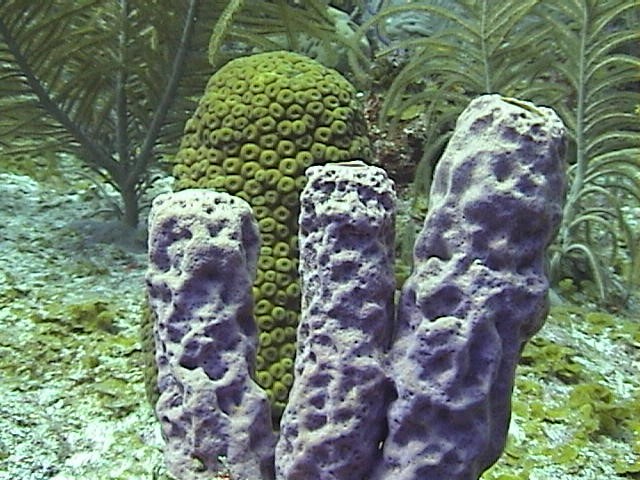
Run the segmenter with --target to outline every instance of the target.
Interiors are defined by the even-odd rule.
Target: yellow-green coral
[[[262,246],[254,290],[256,319],[260,330],[256,379],[267,391],[274,406],[274,417],[278,418],[285,404],[292,380],[294,345],[299,306],[299,288],[297,282],[297,239],[298,195],[304,184],[304,170],[313,164],[369,157],[369,148],[364,120],[352,85],[338,73],[306,57],[288,52],[269,52],[236,59],[228,63],[212,76],[193,118],[186,123],[185,132],[173,172],[176,179],[176,189],[209,188],[224,190],[242,197],[253,206],[262,237]]]
[[[155,343],[153,331],[153,325],[155,321],[155,315],[146,298],[142,305],[142,313],[140,333],[140,342],[143,354],[143,365],[145,388],[147,399],[154,408],[159,396],[157,384],[158,369],[155,360]]]

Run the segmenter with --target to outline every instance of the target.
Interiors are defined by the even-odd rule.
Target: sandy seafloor
[[[67,480],[146,479],[163,478],[162,441],[144,392],[141,354],[138,335],[146,257],[141,239],[129,238],[112,223],[105,222],[96,212],[106,205],[98,199],[92,186],[78,177],[71,183],[52,178],[38,182],[29,177],[12,173],[0,171],[0,480]],[[568,404],[571,394],[588,372],[615,395],[610,408],[639,402],[640,340],[633,328],[617,331],[617,322],[608,322],[600,329],[585,329],[579,313],[568,313],[576,321],[571,328],[551,318],[539,336],[542,348],[549,347],[548,358],[534,361],[563,362],[582,372],[580,378],[569,378],[577,372],[558,374],[552,365],[527,366],[519,371],[522,381],[516,390],[509,452],[485,478],[505,480],[526,479],[535,480],[596,479],[627,480],[640,477],[640,419],[622,418],[616,428],[578,427],[571,411],[586,409],[584,416],[594,420],[588,404]],[[604,420],[599,410],[596,421]]]

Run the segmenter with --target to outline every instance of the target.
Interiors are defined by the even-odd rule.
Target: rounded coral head
[[[187,121],[180,149],[175,159],[174,174],[177,189],[204,187],[227,190],[244,198],[251,203],[251,198],[257,195],[253,184],[246,193],[236,177],[224,182],[220,177],[237,176],[244,162],[256,162],[264,169],[280,169],[285,176],[295,177],[302,176],[308,165],[370,157],[370,152],[365,123],[353,86],[335,70],[330,69],[307,57],[289,52],[275,51],[238,58],[227,63],[212,76],[192,118]],[[252,168],[250,174],[240,175],[245,182],[256,176],[256,170]],[[274,185],[264,184],[265,191]]]
[[[369,158],[370,152],[365,121],[353,86],[337,72],[307,57],[289,52],[275,51],[238,58],[227,63],[212,76],[193,116],[186,124],[183,138],[174,165],[175,189],[209,188],[228,192],[244,199],[251,205],[259,226],[262,243],[253,292],[255,301],[254,314],[260,331],[255,379],[266,390],[272,402],[275,422],[284,408],[292,381],[295,340],[299,309],[297,223],[299,208],[299,194],[305,182],[305,170],[311,165]]]

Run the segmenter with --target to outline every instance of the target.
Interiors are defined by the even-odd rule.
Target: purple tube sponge
[[[388,363],[398,396],[391,404],[387,416],[389,432],[383,447],[383,459],[371,478],[377,480],[476,480],[486,468],[495,462],[504,448],[510,416],[510,403],[517,360],[524,343],[542,326],[548,310],[548,282],[545,273],[545,250],[556,233],[561,217],[565,188],[564,165],[564,127],[552,110],[496,95],[487,95],[474,100],[458,119],[454,134],[436,169],[431,192],[429,211],[414,251],[415,269],[402,290],[394,341]]]
[[[250,377],[254,367],[257,338],[251,287],[255,275],[259,238],[258,229],[248,204],[235,196],[206,190],[187,190],[179,193],[161,195],[155,199],[149,219],[149,266],[147,277],[149,301],[156,317],[155,332],[159,395],[156,411],[166,443],[165,456],[170,473],[182,480],[206,479],[223,468],[219,460],[224,457],[236,480],[272,479],[275,437],[272,431],[269,402],[266,395]]]
[[[308,182],[301,196],[300,231],[300,265],[302,301],[295,366],[295,381],[281,423],[281,433],[276,449],[276,478],[280,480],[366,480],[379,454],[379,446],[386,432],[384,418],[391,388],[382,366],[384,351],[389,345],[392,322],[394,285],[393,254],[395,199],[392,183],[381,168],[365,166],[361,161],[308,168]]]

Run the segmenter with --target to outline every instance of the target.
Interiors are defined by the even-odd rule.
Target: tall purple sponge
[[[391,385],[382,367],[384,351],[389,345],[392,324],[394,283],[393,254],[395,199],[392,183],[381,168],[365,166],[361,161],[308,168],[308,183],[301,196],[300,231],[300,263],[302,302],[295,366],[295,381],[281,421],[281,433],[276,449],[276,478],[280,480],[366,480],[379,454],[379,446],[386,432],[384,421]]]
[[[510,403],[516,366],[523,344],[542,326],[548,310],[548,282],[545,273],[545,250],[556,233],[561,217],[565,191],[564,162],[564,127],[552,110],[492,94],[475,99],[458,119],[455,132],[435,172],[427,218],[417,240],[414,255],[415,270],[402,288],[395,337],[388,363],[398,396],[391,404],[387,417],[389,432],[383,447],[383,460],[371,478],[375,480],[475,480],[500,456],[505,444],[510,415]]]
[[[149,219],[149,268],[146,276],[150,304],[157,318],[155,329],[159,395],[156,410],[166,443],[165,456],[170,473],[182,480],[207,479],[223,468],[219,460],[224,457],[236,480],[272,479],[274,474],[273,457],[275,439],[271,426],[270,406],[266,395],[250,377],[254,367],[257,338],[251,287],[255,275],[259,238],[258,230],[249,205],[237,197],[207,190],[187,190],[177,193],[161,195],[155,199]]]

